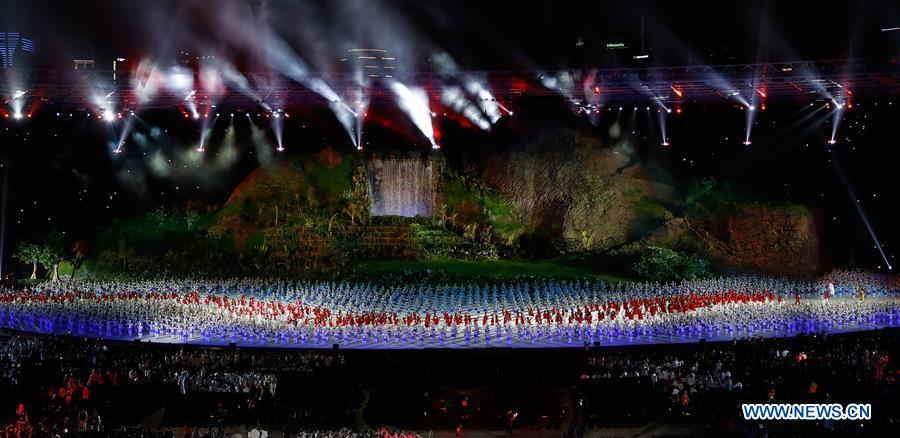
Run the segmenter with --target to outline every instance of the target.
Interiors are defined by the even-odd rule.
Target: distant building
[[[130,73],[135,69],[134,60],[131,58],[126,58],[121,56],[117,56],[111,60],[112,74],[112,80],[115,82],[128,78]]]
[[[27,67],[31,62],[33,57],[36,52],[36,44],[32,39],[26,38],[17,32],[0,32],[0,67],[7,69],[15,67]]]
[[[201,55],[184,50],[179,50],[176,57],[176,61],[178,65],[193,69],[198,66],[209,65],[215,65],[215,55]]]
[[[95,69],[95,60],[91,59],[73,59],[73,70],[91,70]]]
[[[193,65],[194,61],[194,57],[189,51],[185,50],[179,50],[176,55],[176,60],[177,64],[185,67],[189,67]]]
[[[362,79],[367,80],[386,78],[394,78],[397,66],[396,57],[391,56],[386,49],[370,48],[354,48],[348,50],[347,56],[338,60],[348,70],[360,75]]]

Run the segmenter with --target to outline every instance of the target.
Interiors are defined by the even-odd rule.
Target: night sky
[[[569,68],[757,63],[783,60],[900,57],[900,31],[882,32],[882,28],[900,26],[900,4],[891,1],[827,2],[648,2],[335,1],[331,2],[99,1],[2,1],[0,31],[17,31],[37,41],[34,68],[70,69],[72,58],[92,58],[101,63],[116,57],[174,59],[178,50],[228,57],[239,67],[256,68],[253,55],[239,40],[262,25],[276,33],[315,71],[330,71],[336,56],[348,47],[370,43],[389,46],[403,57],[407,69],[427,69],[433,53],[447,52],[464,71],[533,71]],[[727,105],[686,105],[684,114],[669,119],[670,148],[660,148],[658,129],[647,114],[636,118],[634,141],[640,156],[656,162],[684,182],[708,175],[776,201],[798,202],[811,206],[822,224],[826,255],[835,264],[875,267],[882,263],[831,160],[839,160],[888,255],[896,254],[900,236],[895,226],[900,194],[896,180],[900,99],[895,93],[858,100],[839,126],[839,142],[830,155],[826,150],[830,120],[823,111],[806,124],[794,123],[816,108],[794,102],[781,106],[775,101],[757,117],[751,148],[739,143],[744,117]],[[9,184],[7,260],[15,241],[39,236],[51,227],[78,234],[87,233],[111,218],[127,216],[160,206],[181,207],[194,199],[210,205],[221,204],[232,188],[261,162],[248,121],[231,123],[224,113],[214,122],[209,153],[198,161],[186,156],[197,139],[197,124],[165,108],[142,113],[138,133],[154,140],[157,149],[131,147],[122,157],[110,157],[109,144],[116,137],[105,124],[65,108],[45,108],[24,124],[0,119],[0,155]],[[330,147],[352,149],[332,115],[324,108],[292,103],[294,115],[284,124],[288,156]],[[474,131],[448,121],[440,122],[446,153],[467,154],[472,147],[483,153],[500,139],[517,134],[521,122],[514,117],[488,132]],[[567,112],[562,100],[544,97],[517,101],[522,118],[592,130],[602,138],[615,118],[605,115],[595,127]],[[367,132],[368,142],[428,147],[409,127],[386,123]],[[258,11],[264,25],[233,12],[219,14],[213,11],[227,2]],[[630,58],[643,45],[651,59],[638,63]],[[165,173],[153,172],[153,160],[171,160]],[[604,49],[610,42],[624,42],[629,48],[619,53]],[[401,118],[384,111],[387,121]]]
[[[453,54],[466,68],[492,70],[559,67],[580,62],[592,66],[607,66],[614,63],[605,49],[605,43],[623,41],[633,50],[640,48],[642,19],[645,32],[645,48],[653,65],[717,64],[898,55],[898,33],[882,33],[879,29],[899,26],[900,5],[891,1],[695,1],[685,2],[631,1],[626,2],[536,1],[498,2],[445,0],[429,1],[359,1],[345,0],[313,2],[279,1],[184,1],[160,0],[59,2],[50,0],[20,1],[3,1],[0,27],[29,34],[40,44],[41,65],[67,64],[73,57],[104,57],[172,51],[191,46],[221,47],[221,42],[232,29],[219,27],[211,17],[224,3],[243,3],[266,16],[268,21],[301,55],[340,48],[349,40],[360,43],[382,40],[399,33],[411,47],[433,44]],[[575,50],[579,38],[585,43],[582,50]],[[584,52],[583,58],[572,59],[580,52]]]

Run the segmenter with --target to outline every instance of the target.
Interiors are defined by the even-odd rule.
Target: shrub
[[[703,259],[694,255],[683,254],[669,248],[649,246],[639,251],[631,265],[631,269],[636,276],[649,281],[668,281],[684,279],[693,279],[709,275],[708,263]]]
[[[694,211],[715,210],[732,206],[737,202],[737,197],[730,185],[726,184],[719,186],[714,178],[706,178],[693,182],[688,186],[685,200],[688,208]]]

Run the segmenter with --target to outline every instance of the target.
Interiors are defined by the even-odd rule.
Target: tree
[[[25,263],[31,264],[33,269],[30,278],[35,280],[37,277],[37,271],[43,250],[42,246],[35,243],[21,242],[13,257]]]
[[[351,203],[356,204],[358,210],[358,216],[361,220],[364,223],[368,222],[370,211],[369,211],[371,200],[369,196],[368,178],[364,166],[358,166],[352,178],[352,196]]]
[[[355,225],[358,219],[363,224],[368,221],[370,200],[368,194],[368,189],[365,171],[364,167],[358,167],[352,178],[352,188],[343,194],[346,205],[341,211],[347,215],[351,221],[351,225]]]
[[[192,210],[188,210],[185,214],[186,229],[192,230],[199,224],[201,217],[200,213],[196,211]]]
[[[179,268],[179,253],[172,249],[170,249],[164,254],[163,259],[165,260],[164,267],[164,272],[167,274],[174,272]]]
[[[478,234],[478,223],[473,223],[464,226],[463,237],[466,239],[474,241]]]
[[[632,263],[632,270],[638,277],[652,281],[665,281],[702,278],[709,275],[708,265],[707,261],[695,255],[684,254],[669,248],[650,246],[642,249],[637,255],[637,259]]]
[[[679,256],[677,252],[665,247],[660,247],[650,246],[641,251],[632,266],[632,270],[641,278],[651,281],[669,281],[677,278],[676,266],[678,261]]]
[[[134,256],[134,250],[130,248],[127,244],[125,240],[119,238],[116,254],[116,258],[122,262],[122,267],[124,271],[127,267],[127,263],[130,258]]]
[[[65,253],[63,239],[63,235],[57,231],[53,231],[45,238],[41,255],[39,261],[44,269],[52,273],[51,281],[59,281],[58,270],[60,262],[65,259]]]
[[[709,274],[709,263],[705,260],[695,255],[682,256],[680,264],[681,277],[687,280],[691,280],[708,276]]]
[[[169,215],[163,207],[160,207],[147,214],[147,219],[150,224],[156,227],[161,228],[167,226],[171,220]]]
[[[688,208],[694,212],[713,211],[734,206],[738,202],[738,197],[730,184],[726,183],[720,186],[714,178],[706,178],[693,182],[688,186],[685,201]]]
[[[584,229],[586,230],[580,230],[581,240],[581,250],[589,250],[593,243],[593,231]]]
[[[307,188],[306,197],[307,205],[310,210],[315,210],[319,205],[319,201],[316,195],[316,193],[312,185]]]
[[[360,205],[356,202],[350,201],[347,205],[342,211],[349,216],[351,221],[351,225],[355,225],[357,218],[364,214],[365,209]]]
[[[447,224],[455,225],[455,221],[458,213],[450,213],[446,204],[441,204],[437,210],[435,215],[438,220],[440,225],[443,229],[447,229]]]
[[[87,251],[88,250],[86,241],[80,240],[73,244],[71,251],[70,260],[72,264],[72,271],[69,279],[74,279],[76,272],[83,264],[86,259]]]

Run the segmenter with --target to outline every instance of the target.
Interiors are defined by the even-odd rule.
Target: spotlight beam
[[[828,144],[832,144],[836,143],[836,138],[838,129],[843,117],[844,105],[835,103],[836,107],[833,112],[832,123],[832,130],[830,139]]]
[[[270,119],[270,123],[272,128],[272,131],[275,137],[277,147],[276,148],[277,151],[280,152],[284,151],[283,142],[283,120],[280,116],[277,110]]]
[[[397,99],[398,106],[410,119],[413,123],[428,140],[434,150],[439,148],[435,140],[431,114],[429,106],[428,96],[424,90],[418,87],[411,89],[401,82],[395,81],[391,83],[391,88],[394,92]]]
[[[136,116],[132,115],[127,118],[124,125],[119,137],[116,148],[114,151],[117,154],[121,153],[128,136],[132,129]]]
[[[892,270],[892,266],[889,261],[876,234],[872,225],[862,207],[856,192],[849,180],[848,176],[831,144],[826,148],[834,168],[848,195],[850,200],[867,230],[874,243],[875,247],[881,256],[889,270]]]
[[[218,112],[213,118],[211,123],[208,118],[204,117],[203,121],[201,123],[200,137],[197,152],[204,152],[207,139],[214,126],[216,121],[218,117]]]
[[[661,146],[669,146],[670,144],[667,134],[667,123],[666,119],[669,111],[657,111],[657,118],[659,123],[661,138],[662,136]]]

